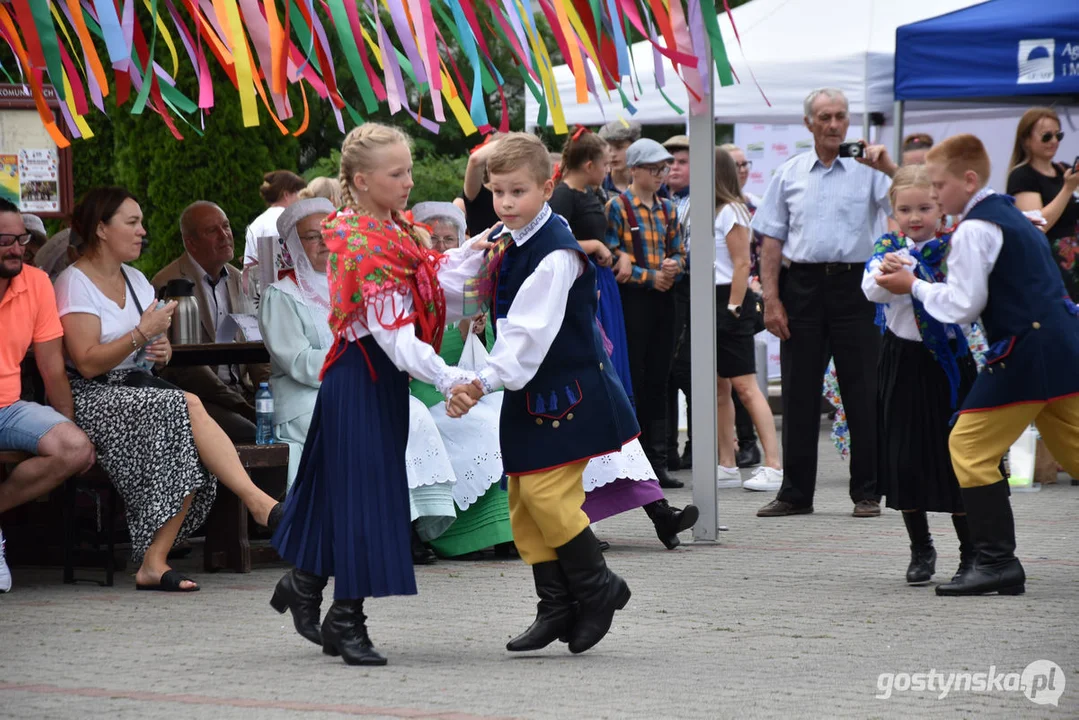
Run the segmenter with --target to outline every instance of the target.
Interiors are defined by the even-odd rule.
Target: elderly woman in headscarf
[[[285,240],[295,268],[265,290],[260,302],[259,317],[261,333],[271,357],[270,383],[274,398],[275,437],[289,445],[288,486],[295,479],[300,457],[307,435],[320,383],[319,376],[333,340],[327,319],[330,311],[326,264],[330,253],[323,241],[321,223],[336,208],[324,197],[299,200],[284,211],[277,221],[278,231]]]
[[[274,397],[276,438],[289,445],[288,485],[290,489],[295,478],[315,407],[323,365],[333,343],[329,322],[330,304],[326,267],[330,253],[322,235],[322,221],[336,209],[328,199],[315,197],[297,200],[282,213],[277,222],[278,231],[292,260],[293,268],[265,291],[259,306],[259,322],[264,342],[271,357],[270,382]],[[410,432],[405,454],[413,525],[414,561],[429,562],[435,558],[422,544],[439,536],[456,518],[451,488],[455,479],[446,450],[432,418],[423,403],[415,400],[410,407]]]
[[[457,522],[431,544],[437,553],[445,557],[458,557],[480,552],[493,547],[498,555],[511,553],[512,543],[507,492],[498,485],[503,473],[499,447],[498,430],[501,402],[501,392],[486,396],[464,417],[453,419],[447,417],[444,410],[444,398],[433,386],[413,380],[411,393],[429,408],[447,449],[457,480],[453,493],[458,510]],[[414,221],[429,227],[433,248],[443,252],[465,244],[466,223],[464,213],[451,202],[422,202],[412,208]],[[439,354],[448,365],[457,365],[485,352],[493,342],[493,333],[484,315],[447,327]]]

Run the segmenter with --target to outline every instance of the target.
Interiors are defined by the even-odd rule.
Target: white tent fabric
[[[802,121],[804,97],[814,88],[825,86],[841,88],[848,97],[854,126],[865,112],[880,112],[890,115],[893,107],[893,76],[896,27],[976,4],[970,0],[809,0],[754,0],[732,10],[745,53],[743,57],[726,13],[719,14],[719,22],[730,62],[741,83],[722,88],[715,77],[715,118],[723,123],[750,122],[792,123]],[[609,98],[601,91],[586,104],[576,104],[574,79],[567,64],[553,68],[567,122],[595,125],[623,118],[647,124],[677,124],[686,119],[673,110],[655,88],[653,50],[648,40],[632,45],[632,53],[643,92],[634,94],[630,77],[622,79],[622,88],[638,110],[634,115],[623,109],[617,91]],[[664,92],[688,114],[690,97],[667,59],[662,58],[666,80]],[[526,92],[526,126],[536,126],[539,104]],[[772,105],[767,107],[749,72],[750,67]],[[936,105],[937,113],[947,108]]]

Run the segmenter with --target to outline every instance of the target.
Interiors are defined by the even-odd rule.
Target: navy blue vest
[[[500,443],[505,474],[514,476],[545,471],[619,450],[640,433],[633,410],[604,346],[596,324],[597,302],[595,271],[590,263],[586,263],[586,271],[571,285],[564,321],[550,349],[532,380],[520,390],[505,389],[500,424]],[[522,246],[510,245],[499,269],[494,307],[496,318],[504,318],[521,286],[546,256],[555,250],[568,249],[580,253],[580,246],[562,219],[552,213],[551,218]]]
[[[1075,372],[1079,359],[1079,319],[1075,305],[1070,300],[1052,256],[1047,238],[1018,210],[1007,196],[994,194],[977,203],[963,220],[985,220],[1000,227],[1003,235],[1002,248],[988,279],[989,298],[981,317],[990,347],[986,365],[963,404],[963,412],[988,409],[1029,402],[1044,402],[1079,392],[1079,375]]]

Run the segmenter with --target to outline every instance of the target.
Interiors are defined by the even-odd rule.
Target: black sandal
[[[136,590],[144,591],[178,592],[182,593],[195,592],[200,590],[200,586],[196,584],[194,588],[184,588],[180,586],[183,581],[194,582],[194,580],[181,574],[180,572],[171,569],[162,574],[159,583],[154,585],[136,584]]]

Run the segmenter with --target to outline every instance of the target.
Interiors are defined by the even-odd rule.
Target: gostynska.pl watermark
[[[1020,672],[999,672],[996,665],[991,665],[987,672],[942,672],[932,668],[929,672],[897,673],[886,672],[878,675],[876,699],[886,700],[898,692],[936,692],[938,699],[943,699],[953,692],[999,693],[1008,692],[1021,692],[1033,703],[1041,705],[1051,704],[1057,706],[1065,687],[1065,674],[1059,665],[1049,660],[1035,660]]]

